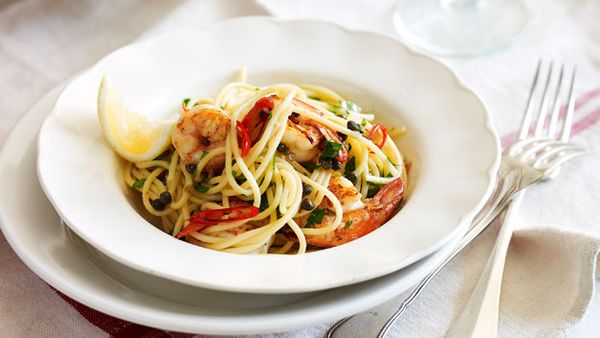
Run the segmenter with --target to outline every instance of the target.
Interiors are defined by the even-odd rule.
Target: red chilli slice
[[[236,121],[237,135],[242,157],[246,156],[248,153],[250,149],[251,145],[251,141],[250,136],[247,129],[240,121]]]
[[[250,139],[251,145],[258,141],[262,135],[265,128],[269,119],[269,113],[273,110],[274,106],[273,97],[269,96],[267,97],[263,97],[259,99],[246,115],[243,120],[242,123],[248,132]]]
[[[193,216],[188,219],[189,223],[188,226],[178,233],[176,237],[180,238],[194,232],[202,229],[206,227],[220,223],[227,223],[247,219],[254,217],[260,213],[260,209],[253,206],[237,206],[239,207],[234,207],[222,209],[207,210],[196,212]]]
[[[387,130],[383,125],[379,124],[374,124],[376,125],[373,125],[368,135],[368,138],[374,142],[379,148],[383,147],[387,139]],[[377,132],[381,132],[381,142],[376,144],[373,138]]]

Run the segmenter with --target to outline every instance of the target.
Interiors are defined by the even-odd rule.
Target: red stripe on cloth
[[[51,287],[59,296],[69,304],[88,321],[110,335],[110,337],[117,338],[128,338],[132,337],[149,338],[186,338],[196,336],[192,334],[174,332],[170,332],[144,326],[119,319],[105,314],[88,307],[72,299]]]
[[[575,135],[579,133],[592,125],[598,121],[597,117],[595,118],[589,117],[597,111],[595,110],[582,118],[577,122],[573,126],[572,131],[572,135]],[[584,94],[576,100],[574,108],[577,110],[596,97],[600,95],[600,88],[598,88],[588,92]],[[517,140],[518,135],[519,131],[514,131],[501,137],[501,143],[503,147],[513,143]],[[575,129],[577,125],[582,124],[582,122],[588,120],[592,121],[591,123],[583,124],[579,129]],[[565,111],[565,107],[561,109],[560,115],[561,119],[564,115]]]
[[[581,119],[574,124],[572,128],[572,135],[576,135],[594,124],[600,120],[600,107],[591,112]]]

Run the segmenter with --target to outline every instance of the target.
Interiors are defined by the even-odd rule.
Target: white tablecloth
[[[390,19],[394,0],[368,1],[262,0],[260,5],[250,0],[210,0],[190,1],[168,0],[86,1],[0,0],[0,146],[25,110],[47,91],[75,72],[92,64],[106,53],[141,37],[176,27],[204,25],[231,17],[245,15],[273,15],[283,18],[308,18],[332,21],[349,27],[395,35]],[[577,113],[574,140],[591,150],[592,156],[567,166],[558,180],[529,190],[522,207],[520,223],[530,225],[539,224],[582,232],[600,237],[600,182],[598,150],[600,143],[600,99],[600,2],[593,0],[553,1],[525,0],[531,11],[530,25],[521,38],[509,48],[490,55],[472,58],[444,58],[444,62],[457,72],[462,80],[476,91],[487,103],[500,134],[508,138],[518,124],[535,64],[540,57],[579,64],[577,88],[582,106]],[[114,319],[85,307],[57,293],[26,268],[0,234],[0,336],[77,336],[96,337],[135,335],[154,337],[174,335]],[[574,337],[590,337],[600,335],[600,297],[595,295],[587,315],[569,334]],[[315,336],[322,333],[326,325],[287,333],[282,336]],[[455,282],[460,283],[460,267],[456,267]],[[418,314],[425,318],[432,313],[423,312]]]

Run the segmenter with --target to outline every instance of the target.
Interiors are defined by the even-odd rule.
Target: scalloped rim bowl
[[[499,143],[489,115],[480,99],[462,85],[448,68],[432,58],[413,52],[396,40],[371,33],[345,30],[333,24],[311,21],[281,21],[264,18],[242,18],[224,22],[206,29],[173,31],[122,48],[110,54],[73,80],[63,91],[41,129],[38,142],[38,175],[44,191],[61,217],[71,229],[92,246],[121,263],[147,273],[206,288],[250,293],[286,293],[316,291],[360,282],[396,271],[430,254],[464,228],[492,187],[500,156]],[[342,246],[302,255],[238,255],[212,251],[177,240],[152,226],[132,207],[121,181],[121,162],[104,140],[97,118],[97,92],[101,77],[105,75],[119,88],[134,110],[158,119],[171,115],[181,98],[214,94],[243,65],[248,66],[250,83],[309,82],[329,86],[361,104],[365,110],[376,112],[379,120],[389,125],[408,126],[409,133],[398,144],[412,164],[407,202],[398,214],[374,232]]]

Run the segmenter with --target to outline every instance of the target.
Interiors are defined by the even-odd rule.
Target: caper
[[[197,168],[197,165],[195,164],[189,164],[186,166],[186,170],[189,171],[187,172],[193,175],[195,172]]]
[[[158,211],[161,211],[165,209],[165,204],[159,199],[155,199],[151,201],[151,204],[154,209]]]
[[[308,195],[312,193],[312,186],[307,184],[303,184],[302,189],[303,195]]]
[[[285,144],[281,143],[277,146],[277,151],[283,154],[287,154],[289,153],[289,149],[288,148]]]
[[[351,121],[351,120],[347,122],[347,128],[354,131],[358,131],[358,132],[362,133],[362,127],[359,122]]]
[[[339,170],[341,169],[341,165],[340,161],[336,160],[337,159],[332,159],[331,162],[331,168],[335,170]]]
[[[167,205],[171,203],[172,202],[172,198],[171,194],[167,191],[165,191],[160,194],[159,199],[164,205]]]
[[[332,163],[330,159],[326,158],[321,158],[320,160],[320,164],[322,168],[327,169],[331,169],[332,167]]]
[[[301,205],[302,209],[307,210],[311,210],[315,208],[315,206],[313,202],[308,198],[306,198],[302,200]]]
[[[337,134],[340,140],[342,141],[346,141],[348,137],[349,136],[345,134],[340,132],[337,132]]]

